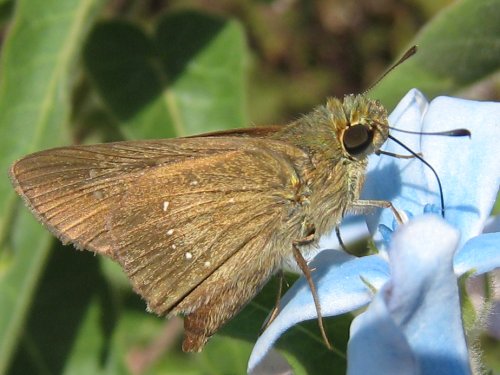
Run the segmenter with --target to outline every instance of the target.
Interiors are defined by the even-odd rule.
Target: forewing
[[[242,147],[229,138],[218,138],[216,145],[207,138],[173,139],[151,141],[140,141],[122,142],[85,146],[64,147],[43,151],[26,156],[13,164],[10,171],[11,179],[16,190],[23,198],[36,217],[53,233],[65,243],[72,242],[79,248],[84,248],[111,256],[110,246],[112,240],[109,236],[109,220],[111,210],[117,207],[130,183],[134,183],[140,176],[156,166],[177,163],[213,154],[229,152]]]
[[[197,287],[216,272],[222,273],[222,278],[229,280],[235,279],[243,270],[236,266],[224,268],[225,263],[237,254],[242,266],[251,258],[257,258],[272,235],[280,230],[280,226],[286,219],[296,188],[297,174],[287,155],[275,149],[268,148],[265,142],[253,140],[253,144],[240,140],[239,150],[217,154],[173,164],[168,164],[152,168],[138,178],[129,188],[112,214],[110,225],[114,255],[124,268],[137,292],[145,298],[150,309],[160,314],[171,311]],[[209,300],[211,296],[205,294],[202,300],[192,301],[183,311],[188,312]]]
[[[281,224],[289,211],[296,193],[298,178],[291,159],[304,157],[302,151],[277,141],[239,137],[201,137],[168,140],[123,142],[86,146],[65,147],[43,151],[28,156],[14,163],[10,171],[13,184],[37,218],[50,230],[64,242],[107,255],[120,261],[137,291],[145,298],[152,310],[160,313],[169,312],[184,300],[183,312],[203,302],[193,294],[189,300],[184,299],[211,275],[227,276],[228,281],[242,270],[233,267],[220,268],[241,249],[246,249],[237,257],[242,263],[254,260],[273,234],[279,232]]]

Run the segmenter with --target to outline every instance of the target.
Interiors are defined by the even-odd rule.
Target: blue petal
[[[366,374],[379,375],[395,373],[404,375],[419,374],[418,363],[406,338],[401,330],[395,323],[390,315],[385,300],[383,296],[385,292],[383,288],[376,296],[368,308],[366,312],[357,317],[351,324],[351,338],[348,345],[348,375]]]
[[[421,162],[413,159],[398,159],[383,155],[379,156],[374,155],[369,158],[366,181],[362,194],[362,199],[377,199],[391,201],[397,208],[410,212],[422,212],[422,201],[426,201],[427,192],[415,185],[414,181],[418,181],[418,185],[426,181]],[[415,131],[421,131],[422,121],[428,107],[427,99],[417,90],[413,89],[407,93],[394,110],[389,117],[389,122],[392,126],[406,130]],[[371,233],[376,235],[379,223],[391,228],[394,217],[390,210],[378,210],[367,216],[367,223]],[[414,150],[419,151],[420,147],[418,136],[394,132],[390,132]],[[393,142],[388,140],[382,149],[386,151],[402,154],[407,153]],[[404,174],[410,166],[410,183],[405,182],[408,174]]]
[[[500,164],[498,160],[498,146],[500,142],[500,103],[486,102],[481,102],[445,97],[438,97],[432,101],[428,111],[424,117],[423,131],[440,131],[452,128],[468,128],[472,134],[471,139],[463,138],[422,136],[422,151],[427,160],[436,170],[441,179],[446,205],[446,220],[461,231],[461,246],[471,238],[480,234],[495,201],[500,183]],[[428,180],[436,193],[437,189],[429,170],[425,170]]]
[[[360,276],[377,289],[389,279],[389,266],[385,260],[376,255],[359,258],[349,255],[341,251],[329,250],[324,250],[315,257],[309,266],[314,270],[312,274],[319,296],[323,316],[334,316],[354,310],[368,303],[372,297],[371,292]],[[253,349],[249,362],[249,370],[253,369],[262,359],[277,339],[290,327],[304,320],[317,319],[317,314],[310,290],[303,276],[287,292],[280,303],[281,307],[280,313],[259,338]]]
[[[495,233],[487,233],[473,238],[466,243],[456,254],[454,258],[454,265],[455,273],[459,276],[470,271],[474,271],[473,274],[476,275],[489,272],[496,268],[500,268],[500,232]]]
[[[447,220],[462,232],[461,244],[480,233],[494,203],[500,181],[500,165],[497,161],[496,150],[500,141],[500,126],[497,120],[500,116],[500,103],[480,102],[441,97],[433,100],[427,108],[422,94],[413,89],[404,98],[389,118],[391,125],[402,129],[433,132],[459,128],[468,128],[472,133],[472,138],[460,137],[419,136],[392,131],[391,133],[415,151],[423,153],[424,157],[436,170],[442,182]],[[362,195],[363,199],[380,199],[389,200],[399,209],[415,213],[421,212],[426,204],[440,205],[436,179],[428,167],[416,159],[396,159],[385,156],[380,157],[372,156],[369,163],[367,181]],[[368,219],[370,231],[374,234],[378,224],[384,224],[390,227],[394,217],[389,210],[384,210]],[[389,139],[384,146],[384,150],[397,153],[406,153],[397,145]]]
[[[393,232],[393,230],[389,229],[386,225],[382,224],[379,227],[379,231],[386,245],[389,245],[392,238]]]
[[[452,260],[459,241],[459,233],[435,215],[426,215],[415,219],[395,232],[389,253],[392,272],[392,278],[375,297],[384,301],[387,309],[377,306],[368,310],[356,318],[351,330],[351,338],[348,354],[348,362],[351,369],[350,374],[367,373],[354,370],[368,368],[370,361],[387,367],[371,368],[370,374],[399,373],[399,369],[392,367],[393,363],[411,364],[411,358],[405,346],[392,347],[396,344],[401,345],[401,334],[405,337],[415,359],[415,371],[421,370],[423,374],[470,374],[468,354],[462,325],[457,280],[453,270]],[[373,343],[378,339],[380,344],[389,346],[377,349],[378,360],[369,354],[373,347],[364,344]],[[362,352],[368,356],[367,363],[355,363],[354,361],[363,361]],[[391,330],[385,331],[374,323],[378,322]],[[401,355],[397,362],[392,362],[394,355]],[[394,326],[399,327],[399,332],[394,331]]]

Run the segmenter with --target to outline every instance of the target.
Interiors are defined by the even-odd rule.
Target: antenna
[[[363,92],[363,95],[367,94],[372,89],[393,70],[404,62],[411,57],[416,54],[417,50],[417,45],[414,45],[408,49],[398,61],[397,61],[387,70],[373,83]]]
[[[411,154],[411,155],[419,160],[430,169],[436,178],[438,185],[440,198],[441,212],[442,217],[445,218],[444,199],[441,181],[435,169],[418,153],[414,151],[389,133],[388,138],[395,142]],[[400,129],[389,126],[390,130],[404,133],[422,135],[449,136],[457,137],[466,136],[471,137],[471,132],[467,129],[455,129],[447,131],[435,132],[419,132]],[[372,84],[363,92],[363,96],[371,90],[392,71],[412,56],[416,54],[417,50],[417,45],[413,45],[404,53],[402,57],[391,66]],[[395,157],[401,157],[403,156],[387,152],[378,149],[378,154],[383,154]]]

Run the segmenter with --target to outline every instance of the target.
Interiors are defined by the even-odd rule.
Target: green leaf
[[[46,271],[39,283],[39,289],[34,298],[22,342],[18,350],[10,374],[49,373],[62,373],[64,368],[68,368],[67,362],[76,362],[81,369],[94,370],[99,366],[95,363],[105,349],[106,337],[102,332],[109,332],[106,316],[113,313],[113,307],[107,306],[112,299],[106,296],[106,287],[100,276],[98,259],[90,253],[77,254],[70,246],[57,245],[46,267]],[[81,374],[98,373],[92,370]],[[102,322],[103,330],[99,329],[99,322]],[[98,303],[100,293],[100,300],[108,303]],[[94,361],[89,361],[90,356]]]
[[[84,36],[97,8],[97,0],[72,0],[68,1],[50,0],[42,2],[22,1],[17,2],[14,18],[2,51],[0,89],[0,170],[6,172],[13,161],[23,155],[40,149],[68,142],[68,134],[64,127],[69,117],[70,103],[69,89],[72,69]],[[19,201],[5,174],[0,180],[0,237],[2,241],[0,256],[0,304],[2,311],[0,318],[0,374],[8,367],[11,355],[16,346],[25,316],[28,310],[37,279],[48,255],[50,241],[48,235],[24,208],[16,211]]]
[[[464,0],[453,3],[425,26],[412,43],[418,45],[419,49],[418,53],[384,78],[380,84],[371,91],[370,96],[380,99],[388,108],[392,108],[407,91],[414,87],[420,89],[429,99],[442,94],[450,94],[488,76],[500,68],[500,22],[498,22],[498,9],[500,9],[500,0]]]
[[[160,20],[153,36],[133,24],[113,21],[100,24],[91,35],[85,49],[85,62],[102,97],[112,112],[123,124],[122,130],[127,138],[153,138],[178,136],[244,126],[246,118],[244,110],[245,44],[242,30],[238,23],[193,12],[183,12],[164,16]]]
[[[0,303],[2,307],[0,318],[0,374],[7,368],[13,352],[18,347],[10,373],[29,373],[126,373],[128,353],[138,340],[153,340],[155,331],[148,331],[147,327],[159,327],[165,321],[145,312],[145,303],[135,296],[136,305],[132,308],[123,301],[123,277],[107,262],[100,268],[92,254],[78,253],[71,248],[57,248],[55,254],[49,258],[52,239],[40,224],[36,222],[26,208],[18,204],[10,184],[5,179],[3,187],[11,202],[3,202],[11,214],[3,218],[5,238],[0,267]],[[176,76],[152,96],[146,89],[158,76],[149,81],[140,75],[139,82],[146,82],[146,88],[120,96],[120,91],[126,90],[128,73],[142,74],[141,57],[144,39],[140,39],[135,50],[129,44],[121,51],[112,43],[103,49],[120,55],[120,62],[133,61],[124,72],[118,70],[111,80],[118,103],[124,103],[135,110],[118,125],[124,128],[123,132],[139,138],[158,137],[169,132],[167,119],[174,111],[164,104],[168,98],[174,100],[182,120],[178,128],[184,133],[207,131],[216,127],[234,127],[245,123],[244,109],[244,85],[245,45],[242,31],[237,23],[195,14],[186,13],[161,18],[157,33],[152,38],[155,64],[159,64],[161,75],[168,71],[176,71]],[[23,22],[13,28],[4,50],[0,122],[5,152],[3,161],[6,169],[17,158],[32,151],[70,142],[66,125],[72,110],[70,73],[78,69],[75,58],[85,47],[86,64],[93,65],[92,58],[103,61],[103,57],[89,54],[96,33],[103,39],[112,40],[117,28],[121,39],[125,30],[133,30],[124,39],[130,42],[133,35],[146,35],[143,31],[124,23],[113,23],[110,28],[99,26],[87,43],[83,41],[95,4],[80,1],[80,8],[61,0],[66,12],[59,16],[54,0],[46,4],[53,19],[30,7],[27,17],[19,6],[16,18],[24,17]],[[190,355],[178,353],[169,359],[154,365],[185,369],[199,373],[198,367],[217,369],[216,362],[200,358],[194,364]],[[199,29],[186,30],[182,39],[171,38],[180,21],[190,25],[199,24],[204,34],[203,43],[196,44],[202,35],[190,35]],[[184,51],[184,67],[166,61],[165,51]],[[250,345],[243,343],[247,347],[245,356],[238,356],[239,369],[245,368]],[[23,35],[41,19],[45,28],[32,30],[35,35]],[[29,69],[18,61],[42,61]],[[185,50],[178,46],[165,44],[171,40],[192,47]],[[40,284],[36,285],[48,260],[49,265]],[[222,346],[234,351],[235,346],[223,340]],[[20,334],[26,315],[28,319],[24,334]],[[26,48],[28,39],[36,44],[31,48]],[[64,21],[62,26],[48,21]],[[58,25],[56,32],[48,27]],[[103,30],[112,36],[104,36]],[[38,44],[46,47],[38,50]],[[20,83],[11,80],[14,76]],[[34,295],[35,287],[40,291]]]

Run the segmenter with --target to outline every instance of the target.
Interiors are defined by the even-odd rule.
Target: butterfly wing
[[[217,147],[205,140],[193,138],[188,140],[168,140],[121,142],[84,146],[63,147],[39,152],[27,156],[14,163],[10,171],[11,180],[16,190],[36,217],[54,234],[65,243],[73,243],[77,248],[86,249],[111,256],[109,233],[107,229],[109,214],[113,208],[117,206],[129,181],[135,181],[138,175],[156,166],[172,163],[207,155],[231,151],[238,146],[229,141],[220,138]]]
[[[124,142],[91,146],[79,146],[55,149],[33,154],[15,163],[11,170],[11,177],[17,190],[37,217],[62,240],[110,256],[120,262],[136,290],[148,303],[149,308],[159,314],[180,313],[187,315],[185,350],[199,350],[208,337],[230,318],[257,292],[291,249],[291,241],[300,237],[301,219],[296,210],[300,176],[294,166],[297,159],[306,158],[302,151],[275,141],[247,138],[218,137],[214,139],[202,137],[148,142]]]

